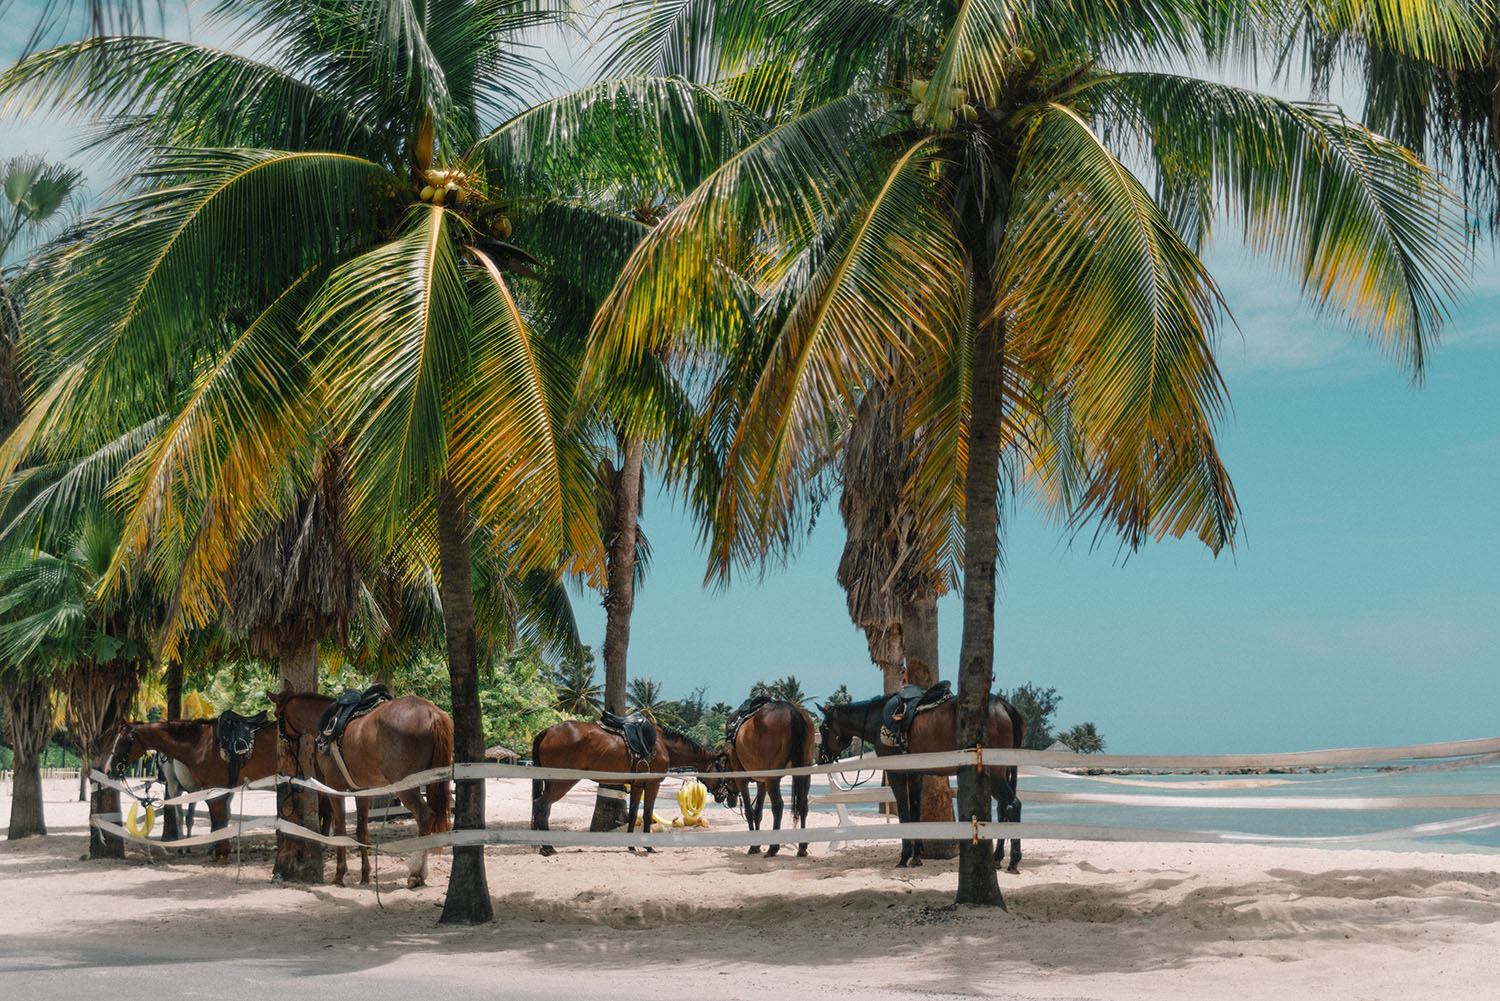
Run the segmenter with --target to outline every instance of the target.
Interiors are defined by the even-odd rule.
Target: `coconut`
[[[952,87],[949,92],[949,105],[956,107],[965,103],[967,99],[967,93],[963,88],[957,87]]]
[[[501,240],[507,239],[511,235],[513,227],[507,215],[501,214],[493,219],[490,226],[490,231],[492,235]]]
[[[429,201],[433,199],[436,190],[431,184],[424,186],[419,194],[419,199],[423,201]]]
[[[913,80],[911,88],[911,93],[919,101],[924,99],[929,86],[929,81],[920,78]]]

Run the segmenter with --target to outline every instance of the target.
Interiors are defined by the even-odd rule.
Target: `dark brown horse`
[[[187,721],[133,722],[122,725],[103,768],[109,777],[119,780],[126,768],[149,751],[158,751],[170,759],[177,781],[185,792],[214,788],[228,788],[231,782],[230,767],[220,753],[213,718]],[[234,782],[246,782],[276,774],[276,731],[272,725],[256,730],[248,759],[240,768]],[[231,792],[207,800],[212,830],[217,831],[227,827]],[[227,839],[214,844],[214,860],[220,863],[228,862],[230,844]]]
[[[315,778],[334,789],[361,790],[392,784],[416,773],[453,765],[453,724],[448,714],[424,697],[406,696],[383,703],[348,723],[337,749],[344,766],[329,752],[317,751]],[[416,821],[419,836],[451,830],[451,800],[449,780],[444,778],[427,783],[425,799],[420,788],[404,789],[395,794]],[[316,693],[267,693],[277,707],[278,724],[287,737],[317,735],[320,717],[333,699]],[[425,884],[428,850],[419,850],[410,857],[407,885],[410,889]],[[368,844],[369,797],[356,797],[357,841]],[[338,848],[335,882],[341,884],[348,867],[344,848]],[[335,833],[342,835],[347,827],[342,806],[333,811]],[[369,883],[370,867],[368,850],[361,849],[361,883]]]
[[[755,772],[813,765],[815,750],[814,724],[811,716],[799,706],[787,701],[774,700],[761,705],[741,721],[727,750],[721,751],[716,770]],[[750,779],[724,779],[722,791],[715,791],[715,799],[734,807],[734,796],[738,793],[744,799],[744,814],[749,830],[760,830],[766,796],[770,794],[774,830],[781,830],[783,807],[780,775],[757,775]],[[806,827],[811,777],[803,775],[792,777],[792,817],[794,826]],[[779,854],[780,844],[771,844],[766,851],[767,858]],[[748,788],[750,780],[757,786],[755,801],[751,805]],[[808,844],[800,843],[797,853],[799,857],[807,856]],[[749,854],[760,853],[760,845],[750,846]]]
[[[889,696],[884,695],[854,703],[819,706],[822,712],[820,764],[835,761],[857,736],[873,745],[879,756],[907,753],[921,753],[956,750],[956,698],[919,713],[912,720],[905,752],[886,746],[880,738],[883,708]],[[1021,747],[1025,720],[1005,698],[991,695],[985,747],[1017,748]],[[919,821],[921,776],[925,774],[949,776],[957,773],[959,765],[925,771],[887,771],[897,805],[899,820],[904,823]],[[1016,768],[1012,766],[985,767],[990,790],[999,807],[999,816],[1002,821],[1019,821],[1021,804],[1016,794]],[[899,866],[921,865],[922,841],[904,838]],[[1012,839],[1009,872],[1016,872],[1021,855],[1019,839]],[[1004,855],[997,851],[997,862]]]
[[[672,763],[667,746],[659,731],[651,760],[638,763],[631,762],[625,739],[594,722],[579,720],[570,720],[551,726],[537,734],[533,741],[531,758],[533,766],[621,773],[634,771],[665,773]],[[532,830],[549,830],[550,809],[580,780],[574,779],[533,779]],[[638,808],[643,804],[642,829],[650,834],[655,800],[662,781],[658,779],[630,783],[627,833],[634,831]],[[540,854],[550,856],[556,853],[552,845],[540,845]]]

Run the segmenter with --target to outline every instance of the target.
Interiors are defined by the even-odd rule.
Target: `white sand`
[[[1483,999],[1500,997],[1500,855],[1030,841],[1021,876],[1000,875],[1010,910],[952,909],[956,863],[937,861],[915,870],[895,869],[895,843],[860,843],[832,853],[816,843],[809,858],[746,856],[743,849],[668,849],[649,857],[615,849],[565,849],[545,860],[528,848],[489,848],[485,857],[496,922],[472,929],[437,926],[449,858],[434,858],[430,886],[406,892],[401,859],[381,860],[381,908],[370,887],[283,888],[269,884],[270,838],[262,834],[246,843],[242,868],[213,866],[203,855],[147,861],[132,847],[125,862],[86,862],[86,807],[76,802],[76,782],[47,782],[48,837],[0,843],[0,924],[6,949],[46,951],[58,941],[83,937],[127,956],[145,938],[168,938],[191,958],[321,957],[353,967],[387,963],[392,974],[422,956],[469,972],[491,970],[505,982],[589,997],[662,985],[659,997],[866,997],[894,983],[938,993],[1059,998],[1172,999]],[[530,814],[524,782],[490,783],[488,797],[493,823],[521,827]],[[585,828],[593,794],[582,787],[554,810],[553,826]],[[715,829],[739,829],[740,818],[712,805],[707,811]],[[0,818],[9,818],[9,784],[0,793]],[[269,813],[264,795],[247,812]]]

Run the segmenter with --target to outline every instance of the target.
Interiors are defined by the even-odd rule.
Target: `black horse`
[[[819,763],[835,762],[856,737],[872,743],[878,756],[955,750],[956,744],[956,698],[914,715],[904,750],[885,745],[880,738],[883,709],[891,696],[881,695],[860,702],[819,706],[823,715]],[[904,823],[920,820],[920,779],[922,775],[955,775],[959,765],[920,771],[888,771],[890,785],[895,796],[900,821]],[[985,744],[991,747],[1021,747],[1025,720],[1005,698],[992,695]],[[1016,795],[1016,767],[994,766],[985,769],[1001,821],[1019,822],[1022,805]],[[921,865],[922,841],[904,838],[899,866]],[[1021,852],[1019,839],[1012,839],[1008,872],[1017,873]],[[995,858],[1003,859],[1003,840]]]

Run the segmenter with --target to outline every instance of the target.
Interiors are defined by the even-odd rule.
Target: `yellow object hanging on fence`
[[[692,827],[709,827],[708,822],[701,815],[706,804],[707,790],[703,783],[695,779],[686,783],[678,790],[677,797],[678,804],[682,812],[682,816],[673,822],[673,826]]]
[[[126,821],[127,830],[136,837],[147,837],[153,828],[156,815],[155,806],[147,804],[145,812],[144,823],[142,824],[139,817],[140,805],[138,800],[131,805]]]

